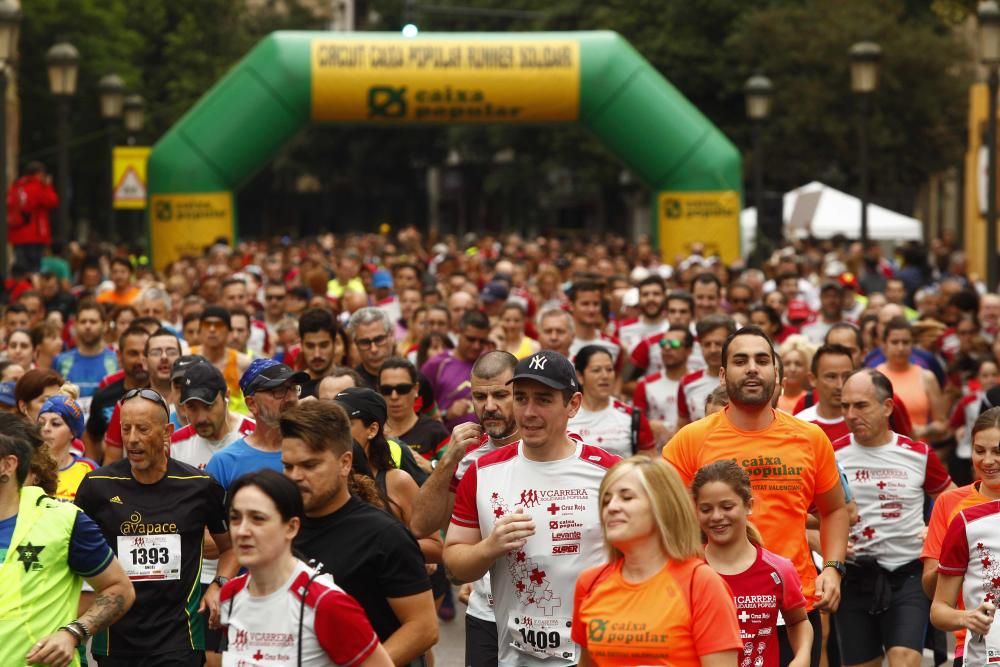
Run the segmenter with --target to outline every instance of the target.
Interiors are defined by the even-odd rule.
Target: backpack
[[[8,225],[11,227],[25,226],[31,222],[31,213],[25,210],[24,207],[27,203],[28,199],[28,194],[23,185],[19,182],[14,182],[8,191],[6,204]]]

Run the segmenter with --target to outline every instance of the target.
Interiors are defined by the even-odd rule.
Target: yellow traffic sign
[[[141,210],[146,208],[147,190],[147,161],[151,148],[136,146],[118,146],[113,149],[113,205],[115,209],[126,209]]]

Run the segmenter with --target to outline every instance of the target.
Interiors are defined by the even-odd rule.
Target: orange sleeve
[[[952,493],[945,493],[938,498],[934,504],[931,516],[928,525],[928,531],[919,558],[940,560],[941,548],[951,519],[954,515],[954,510],[960,499],[958,494]]]
[[[713,653],[740,650],[743,645],[741,640],[735,605],[731,590],[720,576],[708,566],[697,566],[692,573],[692,635],[695,645],[695,652],[699,657]]]
[[[587,633],[580,615],[580,610],[584,593],[589,587],[588,581],[593,580],[592,570],[587,570],[580,575],[576,582],[574,595],[573,610],[571,633],[571,639],[582,648],[587,648]]]
[[[692,424],[681,429],[664,447],[662,451],[662,457],[672,465],[679,474],[685,486],[690,486],[697,471],[698,467],[694,460],[692,444],[696,439],[692,437]]]
[[[840,485],[841,479],[833,448],[828,437],[818,426],[814,426],[815,430],[811,434],[816,455],[816,475],[814,487],[816,496],[827,492]]]

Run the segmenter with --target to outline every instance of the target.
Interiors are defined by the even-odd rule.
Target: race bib
[[[510,633],[512,647],[521,652],[542,659],[553,657],[577,661],[577,645],[571,640],[571,618],[559,616],[531,616],[519,615],[515,612],[508,620],[508,629]]]
[[[118,558],[130,580],[137,581],[180,580],[181,564],[181,538],[179,534],[156,534],[157,535],[121,536],[117,537],[118,551]]]

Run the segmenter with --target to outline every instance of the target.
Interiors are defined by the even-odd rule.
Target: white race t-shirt
[[[599,331],[598,337],[591,340],[585,340],[575,337],[570,347],[570,360],[572,361],[583,347],[590,345],[595,345],[603,348],[607,350],[611,356],[613,364],[618,365],[620,353],[622,349],[618,339]]]
[[[718,375],[710,375],[706,369],[701,369],[693,372],[684,377],[680,382],[677,401],[679,415],[693,422],[704,417],[706,400],[713,390],[721,384]]]
[[[378,647],[378,638],[359,604],[349,595],[334,584],[332,575],[324,574],[313,578],[316,572],[298,560],[295,569],[284,585],[271,595],[252,597],[249,591],[250,574],[235,578],[224,586],[220,594],[220,621],[225,628],[228,645],[223,653],[222,664],[226,667],[259,667],[280,665],[317,667],[335,665],[356,665],[367,659]],[[300,632],[300,615],[303,621]]]
[[[591,411],[581,406],[577,413],[568,423],[568,430],[578,435],[583,442],[592,444],[620,457],[624,458],[632,455],[632,407],[612,398],[607,407],[597,411]],[[639,445],[653,445],[651,433],[646,433],[644,427],[648,427],[648,422],[643,419],[640,423]]]
[[[570,638],[575,582],[581,571],[605,561],[599,507],[598,488],[607,470],[620,459],[597,447],[577,443],[573,456],[556,461],[538,462],[524,458],[519,441],[486,454],[469,467],[458,488],[452,523],[479,530],[483,536],[489,535],[498,519],[520,507],[535,520],[536,531],[523,548],[509,553],[495,562],[490,570],[499,642],[499,666],[520,667],[539,665],[562,666],[576,664],[580,659],[579,648]]]
[[[678,412],[677,408],[678,390],[681,380],[673,380],[663,373],[655,373],[638,381],[634,394],[635,405],[641,409],[645,408],[647,419],[663,421],[671,432],[676,431]]]
[[[965,610],[975,609],[986,600],[996,606],[1000,597],[1000,535],[1000,501],[993,501],[965,509],[954,518],[942,542],[938,572],[943,575],[963,576],[962,597]],[[964,665],[977,667],[1000,662],[1000,622],[994,621],[984,641],[976,641],[968,635],[965,647]]]
[[[669,329],[669,322],[665,318],[648,324],[642,317],[624,322],[620,325],[617,332],[617,336],[626,353],[631,353],[638,344],[644,339],[664,332]]]
[[[875,557],[881,567],[891,571],[917,559],[922,549],[923,511],[924,493],[938,494],[950,484],[951,479],[929,446],[891,432],[890,443],[873,447],[860,446],[851,434],[834,443],[836,459],[846,474],[857,504],[859,520],[851,529],[849,538],[854,548],[855,557],[868,556]]]

